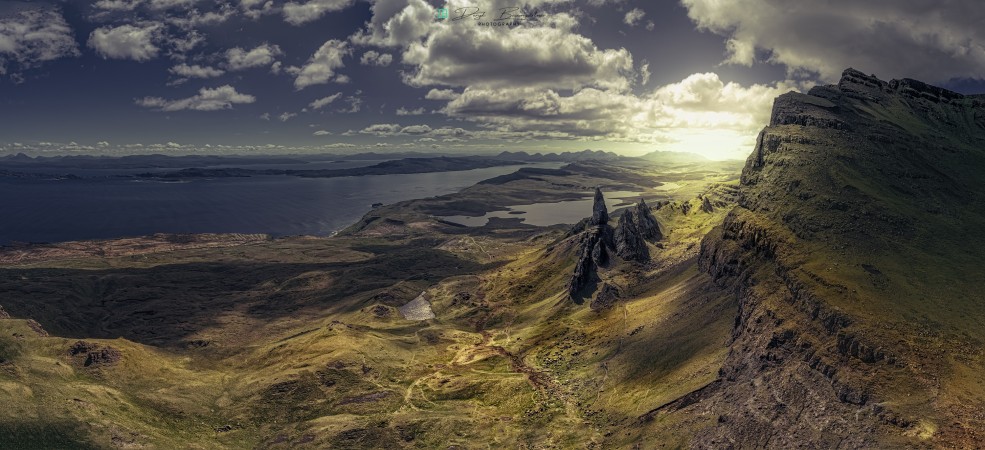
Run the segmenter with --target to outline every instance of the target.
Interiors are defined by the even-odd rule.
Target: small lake
[[[593,192],[587,190],[584,199],[558,202],[508,206],[508,210],[489,212],[481,216],[442,216],[441,219],[473,227],[485,226],[490,218],[511,218],[522,219],[523,223],[538,226],[547,226],[559,224],[574,224],[584,218],[592,216],[592,209],[594,201]],[[641,192],[625,191],[603,191],[607,208],[611,213],[618,207],[631,206],[640,198]]]

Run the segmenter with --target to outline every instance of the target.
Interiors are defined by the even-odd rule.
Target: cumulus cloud
[[[297,77],[295,80],[295,87],[299,90],[312,85],[324,84],[330,81],[336,74],[335,70],[344,66],[342,58],[351,54],[352,51],[346,42],[333,39],[327,41],[309,58],[308,62],[297,71]]]
[[[316,110],[324,107],[332,103],[339,98],[343,94],[341,92],[313,101],[308,106]]]
[[[624,23],[630,26],[634,26],[638,24],[645,17],[645,13],[642,9],[638,8],[634,8],[626,13],[624,17]]]
[[[80,55],[78,47],[72,35],[72,30],[65,20],[60,11],[53,9],[23,11],[15,15],[0,18],[0,76],[8,71],[8,63],[14,63],[21,69],[30,69],[43,63],[65,57],[71,57]]]
[[[352,41],[357,44],[384,47],[401,47],[419,39],[430,32],[434,23],[434,9],[423,0],[376,0],[371,8],[373,14],[366,28],[353,36]],[[448,8],[452,9],[461,5],[447,4]]]
[[[403,62],[416,66],[416,70],[406,78],[406,82],[414,86],[438,85],[501,88],[521,86],[563,89],[576,89],[587,86],[618,90],[629,89],[633,63],[632,56],[626,48],[601,50],[589,39],[572,31],[576,23],[572,17],[557,13],[555,26],[516,27],[505,33],[495,27],[483,27],[459,22],[434,24],[433,30],[423,42],[412,42],[403,55]]]
[[[227,61],[227,68],[232,71],[242,70],[257,67],[267,66],[273,64],[276,58],[283,54],[279,46],[265,43],[249,50],[237,47],[227,50],[225,54]]]
[[[157,9],[161,10],[174,8],[187,7],[193,5],[202,0],[149,0],[149,6],[153,9]]]
[[[431,127],[425,124],[420,125],[414,125],[403,127],[400,131],[401,134],[418,135],[426,134],[432,131]]]
[[[95,2],[93,6],[102,10],[117,11],[131,11],[137,8],[144,0],[100,0]]]
[[[332,133],[328,131],[322,130],[318,130],[313,133],[314,136],[322,136],[331,135]]]
[[[240,9],[243,11],[244,15],[251,19],[255,20],[264,15],[274,13],[275,9],[273,0],[240,0]]]
[[[291,2],[284,4],[283,9],[284,19],[289,23],[295,25],[299,25],[319,19],[326,13],[341,10],[352,4],[352,0],[308,0],[304,2]]]
[[[976,0],[959,0],[941,3],[912,0],[879,0],[863,2],[848,0],[834,0],[823,2],[806,2],[755,0],[682,0],[689,16],[700,29],[714,32],[725,37],[729,64],[751,65],[758,62],[757,54],[767,62],[786,65],[789,73],[807,72],[819,74],[826,81],[836,81],[844,68],[851,66],[886,78],[907,76],[933,82],[945,81],[953,77],[981,78],[985,69],[985,11]]]
[[[397,124],[374,124],[367,127],[360,131],[360,133],[367,134],[372,134],[376,135],[381,136],[393,135],[399,133],[401,126]]]
[[[369,50],[362,55],[360,62],[362,65],[383,66],[388,66],[392,61],[392,55],[387,53],[380,53],[373,50]]]
[[[285,112],[281,114],[278,117],[281,122],[285,122],[294,117],[298,115],[295,113]]]
[[[198,95],[182,99],[169,100],[158,97],[145,97],[134,101],[137,105],[164,111],[196,110],[201,111],[211,111],[227,109],[231,109],[233,104],[248,104],[257,101],[254,96],[237,92],[235,88],[229,85],[225,85],[215,88],[200,88]]]
[[[209,78],[221,76],[225,73],[223,70],[210,67],[197,65],[190,65],[182,63],[169,69],[169,72],[176,75],[189,78]]]
[[[425,113],[425,108],[421,107],[414,109],[407,109],[403,107],[399,107],[396,111],[396,115],[400,116],[415,115],[420,115]]]
[[[159,38],[162,25],[158,23],[149,23],[140,26],[128,25],[123,25],[116,27],[101,27],[94,30],[90,35],[88,45],[105,59],[129,59],[137,61],[145,61],[156,58],[160,49],[155,45],[155,41]]]
[[[432,89],[425,95],[425,99],[432,100],[452,100],[456,98],[459,94],[450,89]]]

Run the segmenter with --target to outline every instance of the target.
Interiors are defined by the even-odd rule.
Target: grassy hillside
[[[727,185],[708,191],[721,207],[704,213],[696,196],[715,182],[735,180],[736,168],[697,172],[639,162],[629,166],[574,166],[559,174],[533,173],[474,187],[454,195],[381,207],[337,238],[244,239],[214,236],[223,245],[176,245],[169,237],[12,250],[0,272],[0,303],[15,319],[0,320],[0,400],[9,405],[0,416],[0,445],[21,448],[326,448],[431,448],[443,446],[566,447],[574,445],[621,446],[670,436],[635,425],[649,409],[712,381],[726,354],[725,341],[735,304],[694,267],[701,237],[722,219],[732,198]],[[652,252],[664,255],[647,266],[616,262],[603,274],[626,293],[615,309],[598,314],[562,296],[573,267],[576,242],[566,226],[537,228],[510,221],[467,230],[429,214],[492,210],[498,206],[574,198],[594,185],[643,192],[650,202],[671,201],[656,212],[669,237]],[[397,309],[419,295],[429,300],[436,318],[423,321],[405,320]]]

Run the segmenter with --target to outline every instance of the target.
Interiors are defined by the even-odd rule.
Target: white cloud
[[[562,89],[577,89],[588,85],[607,89],[624,90],[629,88],[633,62],[630,52],[624,48],[600,50],[590,39],[572,32],[577,20],[563,13],[552,16],[552,26],[530,26],[513,28],[506,33],[496,27],[482,27],[460,22],[430,24],[432,31],[424,42],[412,42],[403,55],[403,63],[417,66],[415,71],[407,77],[406,82],[415,86],[437,85],[500,88],[523,86]]]
[[[80,52],[72,35],[73,31],[57,9],[24,11],[8,17],[0,18],[0,75],[7,73],[7,62],[14,62],[20,70],[36,67],[45,62],[67,57],[79,56]]]
[[[153,9],[163,10],[167,9],[176,8],[189,7],[202,0],[149,0],[150,6]]]
[[[434,25],[434,9],[423,0],[376,0],[371,7],[373,14],[365,30],[360,31],[352,37],[352,41],[357,44],[385,47],[405,46],[428,34]],[[448,8],[453,9],[459,5],[449,4]]]
[[[433,88],[425,95],[425,99],[432,100],[453,100],[459,96],[459,94],[450,89],[436,89]]]
[[[634,8],[626,13],[624,17],[624,23],[630,26],[634,26],[638,24],[642,20],[645,15],[645,13],[642,9],[638,8]]]
[[[396,110],[396,115],[401,116],[416,115],[420,115],[425,113],[425,108],[421,107],[414,109],[410,110],[403,107],[401,107]]]
[[[240,0],[240,8],[248,18],[255,20],[264,15],[271,14],[275,11],[273,0]]]
[[[283,7],[284,20],[294,25],[299,25],[313,21],[318,19],[328,12],[338,11],[347,7],[352,4],[352,0],[308,0],[304,2],[292,2],[286,3]]]
[[[461,95],[447,104],[441,111],[449,116],[482,124],[487,130],[471,133],[480,137],[569,139],[648,143],[667,149],[698,152],[713,158],[742,157],[748,153],[748,145],[768,122],[773,98],[792,89],[792,83],[778,83],[772,86],[760,85],[744,86],[734,83],[723,83],[715,73],[693,74],[679,82],[660,87],[643,96],[588,88],[566,95],[550,89],[525,88],[508,90],[466,88]]]
[[[141,26],[123,25],[116,27],[99,27],[90,34],[88,45],[105,59],[111,58],[116,59],[131,59],[137,61],[145,61],[156,58],[160,49],[153,43],[158,39],[162,25],[158,23],[149,23]]]
[[[173,50],[172,57],[183,54],[193,49],[199,45],[205,42],[205,38],[203,34],[196,30],[188,30],[181,36],[169,36],[167,39],[167,43]]]
[[[298,115],[295,113],[285,112],[278,116],[278,117],[281,122],[285,122],[294,117]]]
[[[297,77],[295,80],[295,87],[299,90],[312,85],[328,83],[336,74],[335,70],[344,66],[342,58],[351,54],[352,51],[346,42],[333,39],[327,41],[310,57],[308,61],[297,73]]]
[[[757,62],[757,48],[768,62],[786,65],[788,73],[817,72],[825,81],[836,81],[844,68],[852,67],[887,78],[909,76],[931,82],[946,81],[953,77],[981,78],[985,68],[985,10],[978,0],[960,0],[930,3],[916,0],[876,0],[861,2],[850,0],[834,0],[823,2],[801,2],[758,0],[682,0],[689,16],[700,29],[711,31],[726,37],[729,63],[751,65]]]
[[[353,95],[345,97],[345,101],[350,105],[348,109],[337,110],[340,112],[345,113],[355,113],[360,111],[363,100],[359,96],[362,92],[358,90]]]
[[[138,99],[134,102],[140,106],[166,111],[194,110],[203,111],[211,111],[227,109],[231,109],[233,104],[247,104],[255,102],[256,98],[254,96],[237,92],[235,88],[229,85],[225,85],[212,89],[202,87],[197,95],[183,99],[169,100],[158,97],[147,97]]]
[[[417,135],[426,134],[432,131],[431,127],[425,124],[421,125],[414,125],[403,127],[400,131],[401,134]]]
[[[308,106],[316,110],[324,107],[332,103],[339,98],[343,94],[341,92],[313,101]]]
[[[392,55],[387,53],[380,53],[373,50],[369,50],[362,55],[360,62],[363,65],[384,66],[388,66],[392,61]]]
[[[328,131],[322,130],[318,130],[313,133],[314,136],[322,136],[331,135],[332,133]]]
[[[397,124],[373,124],[359,131],[360,133],[367,134],[372,134],[380,136],[385,136],[394,135],[400,132],[401,126]]]
[[[142,0],[98,0],[93,6],[100,9],[114,11],[132,11],[144,1]]]
[[[283,54],[279,46],[264,43],[249,51],[239,47],[237,47],[227,50],[225,54],[227,61],[227,68],[232,71],[244,70],[250,68],[266,66],[275,63],[275,58]]]
[[[190,78],[209,78],[221,76],[225,73],[223,70],[206,66],[194,65],[189,65],[184,63],[175,66],[169,69],[170,73],[180,76]]]

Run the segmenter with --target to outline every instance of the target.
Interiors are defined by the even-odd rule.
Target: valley
[[[558,169],[529,168],[488,179],[453,194],[403,201],[375,208],[336,236],[178,235],[9,247],[0,250],[0,392],[0,444],[20,448],[791,448],[970,448],[985,439],[985,326],[985,291],[980,273],[985,202],[979,173],[985,168],[985,105],[981,96],[964,96],[908,79],[886,82],[849,68],[838,84],[780,96],[746,163],[626,159],[573,161]],[[516,216],[488,214],[528,205],[585,199],[599,189],[577,223],[534,227]],[[464,225],[453,217],[488,217],[484,223]],[[619,191],[641,193],[639,198],[601,198]]]

